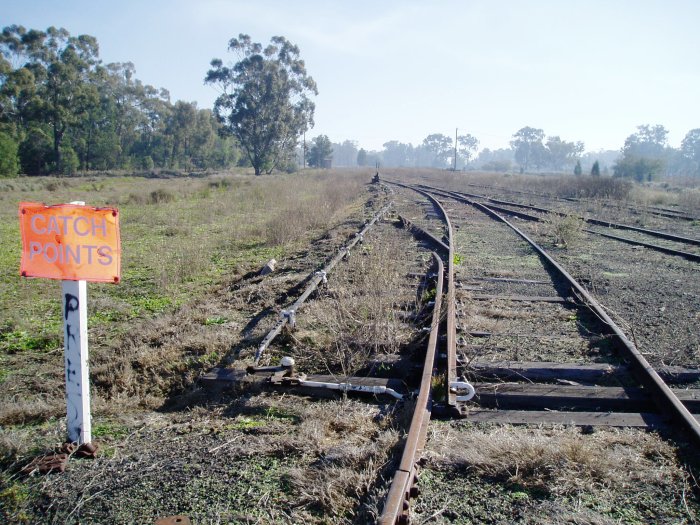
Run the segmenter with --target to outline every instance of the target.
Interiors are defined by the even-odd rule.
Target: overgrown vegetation
[[[410,291],[403,288],[404,278],[409,266],[397,239],[391,237],[391,232],[380,233],[380,228],[375,227],[364,244],[357,247],[353,252],[346,267],[339,267],[322,291],[319,299],[309,306],[309,312],[299,322],[299,333],[294,336],[299,342],[300,362],[309,370],[337,374],[344,377],[351,376],[367,365],[368,359],[380,359],[384,356],[397,354],[401,346],[410,340],[412,329],[405,323],[404,316],[417,308]]]
[[[569,248],[573,246],[580,240],[583,233],[584,221],[580,218],[574,215],[567,215],[563,216],[555,214],[551,214],[546,218],[545,227],[554,245],[563,248]]]
[[[118,285],[91,284],[88,289],[92,379],[98,387],[94,401],[99,413],[105,398],[118,398],[131,405],[157,406],[173,387],[192,380],[191,372],[211,366],[228,350],[222,334],[206,342],[208,331],[202,332],[202,324],[211,316],[205,309],[199,322],[195,301],[212,289],[274,257],[278,258],[324,230],[326,223],[346,216],[361,193],[366,175],[308,174],[262,180],[237,176],[163,180],[128,178],[92,178],[58,182],[54,179],[20,179],[0,193],[3,204],[0,214],[0,307],[6,315],[0,330],[0,366],[3,370],[1,388],[18,395],[0,400],[0,423],[4,424],[40,421],[64,413],[59,282],[21,279],[18,274],[20,246],[16,215],[18,201],[31,200],[53,203],[80,199],[95,205],[116,204],[120,209],[123,258],[122,283]]]

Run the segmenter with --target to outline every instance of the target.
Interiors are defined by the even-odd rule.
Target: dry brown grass
[[[329,283],[322,291],[318,300],[309,305],[299,323],[300,336],[307,343],[300,349],[302,362],[314,367],[321,363],[326,370],[346,376],[353,375],[366,364],[369,357],[396,354],[401,346],[409,340],[412,332],[403,319],[405,312],[415,310],[415,297],[405,287],[405,276],[410,265],[405,252],[406,248],[396,236],[397,232],[392,226],[384,226],[381,234],[373,230],[369,233],[365,244],[357,246],[350,255],[347,267],[339,266],[329,278]]]
[[[691,481],[687,473],[680,469],[675,457],[675,448],[654,434],[629,430],[613,430],[599,431],[584,437],[576,428],[530,429],[526,430],[499,426],[483,430],[461,431],[449,431],[433,441],[430,461],[438,468],[458,468],[530,490],[536,490],[554,496],[572,496],[584,491],[602,491],[627,488],[637,483],[648,483],[666,486],[674,492],[690,491]]]
[[[330,183],[325,179],[328,175],[318,174],[311,178],[313,185],[307,188],[304,192],[292,191],[288,181],[283,185],[272,185],[278,187],[268,187],[278,201],[271,208],[271,218],[266,222],[264,233],[268,243],[274,245],[284,244],[302,237],[307,231],[322,228],[338,213],[354,201],[357,195],[361,192],[363,181],[356,177],[342,176],[334,177]]]
[[[678,196],[678,203],[682,209],[696,216],[700,216],[700,189],[694,188],[689,188],[687,189],[683,189]]]
[[[106,453],[94,461],[73,461],[64,475],[18,480],[10,476],[0,479],[1,503],[14,502],[4,488],[18,486],[25,491],[30,487],[38,499],[25,501],[15,497],[16,509],[0,508],[0,517],[26,515],[29,523],[151,523],[155,515],[186,513],[194,523],[351,523],[369,523],[375,509],[372,489],[377,483],[399,440],[398,423],[403,422],[404,412],[396,414],[389,408],[350,399],[314,401],[291,395],[262,395],[250,397],[238,397],[225,404],[195,407],[186,413],[146,413],[100,421],[103,432],[100,443]],[[13,445],[18,469],[27,462],[39,434],[43,443],[61,442],[63,428],[56,426],[11,434],[16,443],[8,443],[4,448],[9,451]],[[0,443],[8,442],[8,436],[0,428]]]
[[[532,174],[521,175],[517,174],[501,174],[485,172],[450,172],[431,170],[410,171],[388,170],[387,175],[414,180],[423,179],[436,183],[440,186],[457,191],[489,195],[494,192],[491,188],[532,192],[550,196],[566,198],[602,198],[620,200],[626,200],[634,184],[626,180],[604,177]],[[488,186],[485,188],[472,187],[467,184]]]
[[[287,479],[298,496],[300,505],[324,516],[325,520],[331,519],[335,522],[347,522],[348,511],[354,511],[374,486],[399,438],[394,419],[390,416],[376,420],[376,408],[353,400],[339,400],[329,403],[315,404],[306,411],[300,430],[318,458],[307,468],[293,468],[288,472]]]
[[[668,191],[659,187],[651,187],[635,185],[631,191],[628,199],[633,203],[642,206],[672,206],[678,204],[678,193]]]

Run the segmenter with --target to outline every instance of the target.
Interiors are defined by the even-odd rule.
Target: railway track
[[[604,204],[609,204],[618,207],[622,207],[637,215],[649,214],[667,218],[693,222],[700,220],[698,217],[684,211],[660,206],[649,205],[645,206],[638,206],[611,201],[605,201]],[[477,188],[497,193],[508,193],[532,198],[533,197],[547,201],[557,201],[578,203],[585,204],[593,204],[593,199],[570,197],[558,197],[541,193],[516,190],[511,188],[501,187],[470,183],[464,183],[465,186]]]
[[[686,390],[672,391],[595,299],[540,247],[493,209],[462,195],[397,184],[401,187],[426,196],[426,190],[470,207],[468,222],[476,222],[476,213],[505,225],[527,243],[541,265],[533,279],[533,267],[524,277],[509,271],[508,277],[471,276],[457,282],[452,271],[446,274],[461,290],[456,310],[462,314],[458,374],[471,379],[476,392],[475,402],[459,405],[460,416],[473,423],[482,422],[516,424],[565,424],[586,427],[600,426],[658,428],[670,421],[696,444],[700,444],[700,426],[688,408],[699,411],[694,392]],[[421,402],[414,416],[399,470],[396,474],[380,523],[407,523],[410,497],[418,493],[405,479],[412,474],[423,446],[420,437],[425,431],[413,431],[425,427],[430,415]],[[578,355],[575,362],[521,361],[517,355],[519,342],[529,337],[529,346],[551,342],[552,334],[538,333],[531,325],[548,324],[553,334],[558,332],[567,343],[589,350]],[[525,324],[530,331],[485,330],[473,325],[475,317],[483,319],[482,312],[499,308],[498,316],[507,317],[522,310],[512,304],[528,304],[535,321]],[[614,353],[606,355],[600,348],[600,341],[611,342],[626,363],[623,371],[607,373],[617,366]],[[586,334],[571,334],[570,320],[587,316],[587,323],[580,323]],[[600,359],[593,363],[581,364],[580,360],[592,351],[610,362],[601,366]],[[446,229],[452,260],[456,242],[450,227]],[[542,310],[549,321],[539,323],[533,310]],[[448,403],[433,412],[445,417],[452,414],[446,410]],[[455,212],[464,228],[464,211],[453,205]],[[512,293],[514,288],[521,290],[538,289],[537,293]],[[552,318],[562,320],[563,329],[553,327]],[[515,244],[515,251],[523,251],[522,246]],[[509,353],[510,360],[504,362],[503,355]],[[699,377],[692,372],[688,379]],[[475,268],[477,273],[485,268]]]
[[[297,313],[307,299],[312,300],[333,269],[389,210],[387,206],[321,269],[308,276],[305,291],[283,311],[279,321],[261,341],[248,369],[215,369],[203,379],[210,384],[257,384],[287,392],[323,397],[330,391],[367,396],[414,407],[378,520],[382,524],[409,523],[412,513],[429,520],[446,510],[435,510],[421,498],[420,465],[428,453],[445,453],[446,444],[456,436],[463,445],[474,425],[559,425],[584,429],[581,439],[594,428],[672,429],[678,441],[700,445],[700,426],[692,413],[700,413],[700,391],[682,387],[700,380],[700,370],[677,367],[653,368],[593,296],[544,250],[503,216],[506,212],[460,193],[387,181],[397,191],[391,207],[397,214],[396,222],[423,243],[421,249],[430,255],[430,270],[417,284],[416,295],[429,298],[412,317],[428,332],[421,345],[419,371],[401,377],[365,375],[308,374],[291,359],[284,357],[278,365],[258,366],[264,354],[279,335],[294,327]],[[268,363],[278,359],[283,348],[276,348]],[[434,475],[431,465],[426,465],[427,478]],[[440,421],[455,422],[446,428]],[[428,316],[423,311],[433,303]]]
[[[583,231],[590,234],[602,236],[606,238],[685,258],[700,263],[700,239],[614,222],[599,219],[592,217],[578,217],[581,221],[590,226]],[[460,192],[451,192],[424,185],[420,186],[442,196],[471,199],[486,205],[493,211],[533,222],[546,222],[550,216],[566,217],[577,215],[561,211],[489,197],[483,195]],[[625,231],[627,237],[611,232],[615,230]],[[666,241],[665,245],[658,244],[658,239]]]

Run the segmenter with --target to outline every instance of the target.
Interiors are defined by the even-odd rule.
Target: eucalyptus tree
[[[71,36],[64,28],[49,27],[45,32],[33,30],[27,31],[21,26],[11,26],[4,29],[0,43],[3,47],[3,54],[15,56],[26,63],[21,67],[26,69],[34,76],[36,87],[35,95],[32,99],[34,118],[49,124],[52,135],[54,170],[62,169],[63,140],[67,132],[79,123],[94,98],[94,91],[88,81],[90,75],[98,61],[99,48],[95,38],[88,35]]]
[[[356,166],[357,164],[358,145],[357,141],[350,140],[346,140],[341,143],[333,143],[333,158],[335,166],[349,167]]]
[[[422,146],[431,154],[432,158],[430,165],[436,168],[445,168],[449,157],[452,153],[453,143],[451,137],[439,133],[435,133],[427,136],[423,141]]]
[[[580,159],[585,147],[584,142],[568,142],[563,140],[558,136],[552,136],[547,138],[545,146],[546,150],[545,155],[547,163],[553,171],[564,171],[565,167],[570,166]]]
[[[392,140],[383,144],[383,150],[382,154],[383,158],[383,162],[386,167],[402,167],[411,165],[413,148],[411,144],[407,144],[394,140]]]
[[[641,125],[637,127],[637,132],[627,137],[621,155],[614,167],[614,176],[632,178],[640,182],[649,181],[664,172],[668,156],[667,139],[668,132],[664,126],[660,125],[651,126],[647,125]]]
[[[457,150],[458,158],[464,158],[464,165],[468,164],[471,159],[473,154],[477,151],[479,144],[479,140],[472,135],[468,133],[464,135],[459,135],[457,138]]]
[[[300,136],[313,125],[314,104],[309,97],[318,94],[316,83],[307,73],[304,61],[300,57],[300,49],[281,36],[274,36],[267,48],[252,41],[250,36],[242,34],[230,40],[228,49],[238,55],[239,61],[226,67],[221,59],[214,59],[204,81],[217,86],[223,91],[215,102],[214,110],[225,131],[235,136],[249,159],[257,175],[270,172],[293,151]]]
[[[531,165],[541,165],[545,152],[545,148],[543,144],[544,132],[542,129],[534,128],[527,126],[517,131],[513,136],[513,140],[510,141],[510,145],[514,151],[515,160],[521,165],[521,171],[527,171]]]
[[[333,147],[331,141],[326,135],[319,135],[312,140],[312,144],[307,153],[307,158],[309,166],[319,168],[329,167],[328,165],[333,157]]]
[[[357,165],[361,167],[363,167],[367,165],[367,160],[368,156],[367,152],[364,148],[360,148],[357,155]]]
[[[689,131],[684,138],[681,144],[681,153],[684,160],[690,164],[690,170],[692,174],[700,175],[700,127]]]

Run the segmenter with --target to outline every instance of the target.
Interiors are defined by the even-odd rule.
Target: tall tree
[[[360,148],[357,155],[357,165],[361,167],[363,167],[367,165],[367,152],[364,148]]]
[[[641,125],[637,127],[637,132],[627,137],[623,149],[623,153],[641,157],[656,158],[661,158],[664,156],[668,132],[664,126],[660,125]]]
[[[72,37],[63,29],[50,28],[45,31],[28,30],[15,24],[0,31],[0,132],[9,135],[15,144],[23,172],[32,175],[59,171],[69,173],[79,168],[83,170],[125,168],[181,167],[188,168],[226,167],[237,160],[238,150],[233,137],[224,138],[217,136],[220,125],[210,110],[199,110],[193,103],[181,102],[171,103],[168,91],[145,85],[135,78],[134,65],[128,62],[103,65],[98,59],[98,47],[95,38],[86,35]]]
[[[336,144],[335,142],[333,145],[333,158],[335,166],[352,167],[357,165],[357,158],[358,150],[356,141],[346,140],[344,142]]]
[[[436,133],[427,136],[424,140],[422,145],[426,150],[430,152],[432,159],[430,165],[436,168],[445,168],[447,164],[448,159],[452,153],[453,149],[453,143],[452,138],[442,134]]]
[[[515,160],[521,165],[521,171],[527,171],[532,164],[538,166],[542,164],[545,149],[542,142],[544,138],[544,132],[542,129],[534,128],[528,126],[520,129],[514,134],[510,144],[514,151]]]
[[[667,151],[666,151],[668,131],[661,125],[650,126],[646,125],[637,126],[637,132],[627,137],[622,152],[622,156],[614,166],[614,176],[632,178],[639,181],[650,181],[656,176],[663,172],[666,164]]]
[[[457,137],[458,151],[457,149],[458,158],[464,159],[464,165],[468,164],[473,155],[478,148],[479,143],[478,139],[470,134],[465,134]]]
[[[567,167],[580,160],[579,156],[583,153],[584,145],[582,142],[568,142],[563,140],[558,136],[548,137],[545,145],[547,162],[554,171],[562,171]]]
[[[312,167],[321,168],[329,167],[333,157],[333,150],[332,143],[326,135],[319,135],[312,140],[312,144],[308,151],[307,155],[308,165]]]
[[[394,140],[382,144],[384,149],[382,155],[384,165],[388,167],[402,167],[409,166],[411,162],[411,156],[413,148],[411,144],[407,144]]]
[[[689,131],[684,138],[681,144],[681,153],[688,166],[688,172],[689,172],[695,175],[700,175],[700,127]]]
[[[309,96],[319,94],[314,80],[307,74],[304,61],[300,59],[299,48],[280,36],[273,37],[270,44],[264,49],[260,43],[254,43],[248,35],[241,34],[238,38],[230,39],[228,49],[239,55],[239,61],[227,68],[220,59],[213,59],[205,81],[220,87],[224,91],[215,101],[215,113],[223,124],[225,130],[235,136],[247,155],[257,175],[263,172],[271,173],[283,157],[294,151],[299,136],[313,125],[314,105]]]
[[[33,99],[33,110],[37,119],[50,125],[53,142],[54,171],[62,170],[63,142],[66,133],[79,123],[90,104],[94,102],[94,93],[88,81],[90,75],[98,61],[98,44],[94,37],[87,35],[73,37],[63,28],[49,27],[46,32],[32,30],[26,31],[22,26],[11,26],[3,30],[1,43],[5,49],[4,54],[9,50],[27,62],[24,66],[32,73],[36,83],[36,95]]]
[[[0,177],[13,177],[17,175],[19,167],[18,158],[18,145],[10,135],[1,131],[0,132]]]

